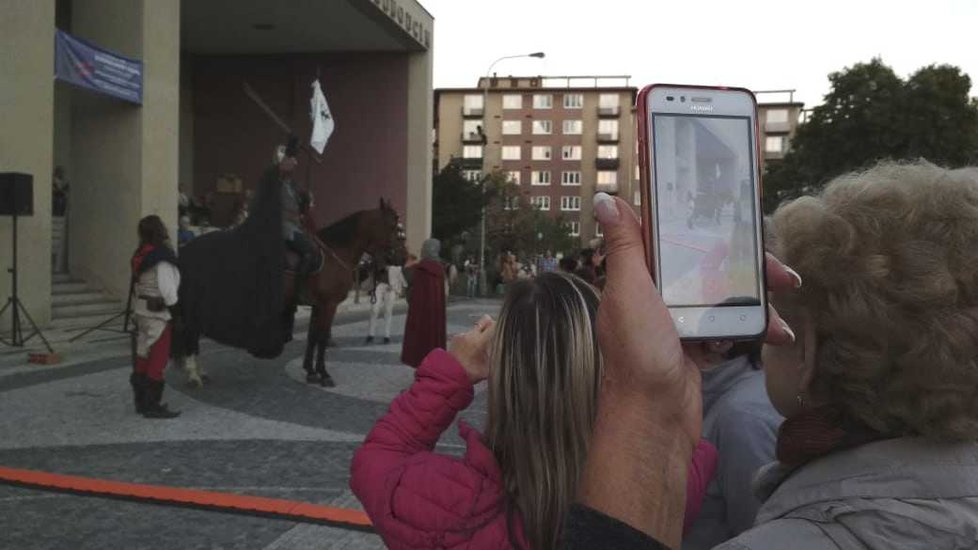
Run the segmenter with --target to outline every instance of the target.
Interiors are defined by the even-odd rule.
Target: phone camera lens
[[[672,101],[674,100],[674,96],[667,96],[667,101]]]
[[[686,100],[685,96],[681,96],[681,102],[683,102],[683,104]]]

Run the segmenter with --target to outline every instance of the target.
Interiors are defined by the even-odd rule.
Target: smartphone
[[[645,87],[638,96],[639,162],[647,261],[656,283],[682,340],[755,340],[765,332],[767,320],[756,99],[747,89],[656,84]]]

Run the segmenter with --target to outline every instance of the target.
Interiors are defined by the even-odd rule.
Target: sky
[[[473,87],[497,57],[543,51],[546,58],[505,60],[495,66],[497,75],[632,75],[630,84],[639,87],[652,83],[669,83],[740,86],[756,90],[796,89],[795,99],[813,108],[829,89],[828,73],[878,56],[904,78],[919,68],[936,62],[955,65],[978,80],[978,0],[889,0],[727,0],[419,0],[435,18],[434,45],[434,87]],[[972,95],[978,95],[978,86],[972,85]]]

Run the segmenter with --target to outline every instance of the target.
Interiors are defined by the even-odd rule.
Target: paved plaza
[[[131,367],[122,345],[106,346],[98,358],[78,363],[44,367],[0,364],[0,466],[117,480],[279,498],[360,509],[348,486],[348,468],[353,451],[393,397],[410,385],[415,371],[398,363],[406,310],[400,305],[395,313],[392,343],[364,345],[368,314],[363,311],[340,314],[333,332],[339,347],[328,350],[328,368],[338,386],[329,389],[306,384],[300,358],[306,341],[300,335],[277,360],[260,361],[241,351],[204,341],[200,361],[213,381],[203,389],[187,388],[182,371],[168,370],[165,400],[183,416],[169,421],[143,419],[134,413],[128,377]],[[287,521],[47,492],[0,485],[0,549],[231,549],[384,548],[377,535]],[[483,313],[495,314],[500,304],[492,301],[461,301],[449,305],[448,333],[464,331]],[[485,395],[478,387],[476,400],[461,416],[478,427],[485,421]],[[462,444],[453,427],[438,444],[443,452],[460,453]]]

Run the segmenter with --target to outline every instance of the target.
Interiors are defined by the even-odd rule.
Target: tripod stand
[[[13,265],[8,270],[12,277],[12,292],[5,305],[0,311],[0,316],[9,309],[11,310],[11,330],[10,341],[0,338],[0,342],[13,347],[23,347],[25,343],[35,336],[39,336],[49,353],[53,353],[53,349],[20,300],[18,294],[18,259],[17,216],[16,211],[12,216],[12,239]],[[34,331],[25,338],[23,332],[24,327],[20,317],[22,313]]]
[[[133,287],[135,280],[133,277],[130,282],[130,286],[126,305],[124,310],[117,313],[109,318],[69,339],[69,342],[73,342],[97,330],[101,330],[115,332],[122,334],[131,334],[129,327],[130,320],[132,313],[132,303]],[[121,329],[104,328],[120,317],[123,317],[123,323]]]

